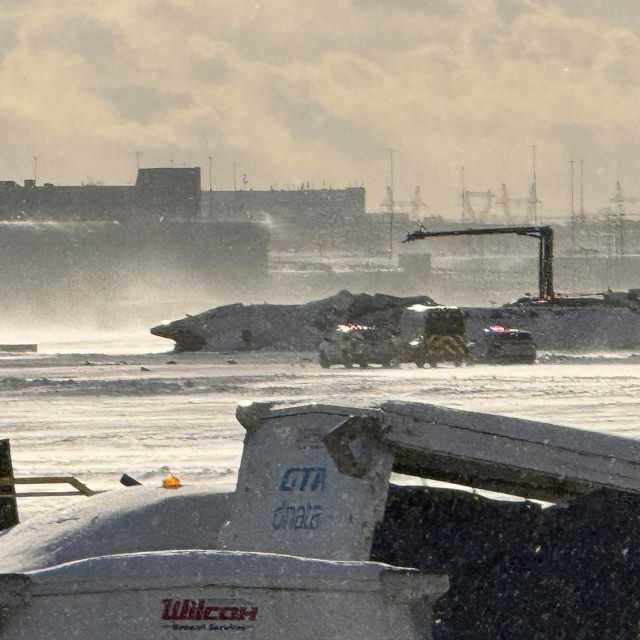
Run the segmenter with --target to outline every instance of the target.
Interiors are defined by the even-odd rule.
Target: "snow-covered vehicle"
[[[339,325],[334,332],[323,340],[319,348],[319,363],[324,369],[339,363],[349,368],[356,364],[363,368],[373,363],[385,366],[403,363],[414,363],[421,368],[427,363],[433,367],[442,362],[452,362],[458,366],[464,363],[467,357],[465,324],[463,310],[452,307],[427,307],[423,305],[413,305],[404,309],[395,326],[383,325],[367,326],[359,324]]]
[[[438,306],[424,310],[424,359],[432,368],[443,362],[450,362],[460,367],[468,359],[466,324],[463,311],[456,307],[450,307]]]
[[[323,369],[339,364],[351,369],[355,364],[363,368],[373,364],[385,366],[403,363],[415,363],[419,368],[427,364],[434,368],[442,363],[451,363],[458,367],[464,364],[531,364],[536,361],[537,349],[531,333],[517,328],[508,328],[501,325],[492,325],[468,342],[464,311],[455,307],[425,307],[419,304],[406,309],[396,326],[370,326],[359,324],[339,325],[319,346],[318,360]]]
[[[319,346],[319,363],[324,368],[328,368],[333,365],[339,364],[349,368],[356,364],[363,368],[371,364],[380,364],[384,366],[390,366],[394,358],[395,347],[388,332],[369,326],[358,324],[349,324],[337,326],[335,331],[325,338]]]
[[[471,362],[495,364],[532,364],[536,361],[537,351],[531,332],[515,328],[507,328],[501,325],[492,325],[483,331],[479,337],[468,345],[469,355]]]

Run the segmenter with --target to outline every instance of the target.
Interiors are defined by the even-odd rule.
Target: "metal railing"
[[[71,476],[55,476],[51,477],[36,477],[22,478],[0,477],[0,486],[13,486],[14,492],[8,493],[0,493],[0,499],[5,498],[46,497],[55,496],[76,496],[80,495],[89,496],[95,495],[104,491],[96,491],[92,490],[79,480]],[[33,492],[15,493],[15,485],[49,485],[52,484],[67,484],[73,487],[76,491],[41,491]]]

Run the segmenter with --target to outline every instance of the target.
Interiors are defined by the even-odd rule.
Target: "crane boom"
[[[432,231],[422,228],[407,234],[406,238],[403,242],[407,242],[436,237],[504,234],[514,234],[532,237],[539,239],[539,300],[549,300],[554,298],[553,281],[553,229],[549,226],[510,226],[506,227],[471,228],[467,229]]]

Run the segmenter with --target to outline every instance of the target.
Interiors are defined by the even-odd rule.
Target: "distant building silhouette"
[[[22,219],[60,221],[110,221],[129,222],[139,220],[193,220],[199,218],[201,208],[200,167],[192,168],[173,168],[139,169],[135,186],[106,186],[102,185],[56,186],[48,183],[43,186],[37,186],[34,180],[25,180],[23,188],[13,181],[0,181],[0,220],[17,220]]]

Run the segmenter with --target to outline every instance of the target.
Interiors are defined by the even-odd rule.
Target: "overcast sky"
[[[466,188],[498,192],[505,182],[512,198],[525,197],[532,177],[534,144],[542,218],[550,221],[571,211],[570,160],[574,160],[576,210],[580,205],[580,161],[584,160],[584,204],[589,213],[610,205],[619,180],[628,196],[640,196],[640,13],[636,0],[118,0],[3,0],[0,10],[0,179],[22,180],[33,177],[37,156],[37,183],[76,184],[91,182],[126,184],[135,181],[137,151],[141,166],[202,166],[204,188],[209,188],[209,161],[212,157],[214,189],[233,189],[234,163],[239,188],[246,173],[246,189],[287,188],[302,182],[337,187],[365,183],[368,210],[379,210],[390,179],[390,148],[393,152],[396,199],[409,201],[417,184],[432,213],[458,216],[461,166],[465,167]]]

